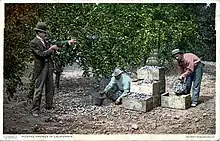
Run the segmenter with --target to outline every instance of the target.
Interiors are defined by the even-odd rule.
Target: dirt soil
[[[45,100],[43,94],[41,113],[40,117],[36,118],[29,114],[29,110],[31,105],[26,98],[28,91],[26,83],[23,87],[18,88],[17,92],[13,101],[9,103],[5,101],[3,106],[4,112],[4,123],[3,134],[57,134],[55,133],[63,134],[145,134],[215,134],[216,125],[215,102],[216,97],[215,84],[215,75],[208,73],[204,73],[201,86],[200,104],[196,107],[185,110],[171,109],[167,108],[157,107],[148,112],[144,113],[125,109],[110,102],[111,101],[105,100],[103,106],[93,106],[91,102],[91,96],[87,93],[88,89],[95,85],[94,81],[90,78],[68,77],[63,76],[61,80],[61,88],[57,90],[54,98],[55,106],[55,110],[45,110]],[[166,76],[166,91],[170,91],[171,85],[175,76]]]

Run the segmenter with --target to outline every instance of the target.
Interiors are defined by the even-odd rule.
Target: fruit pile
[[[128,97],[131,98],[137,99],[140,100],[146,100],[150,98],[152,96],[145,93],[143,93],[131,92]]]
[[[175,81],[173,84],[172,90],[173,90],[175,94],[186,94],[187,93],[186,88],[186,84],[179,81]]]
[[[151,71],[161,69],[163,67],[157,66],[145,66],[140,69],[145,70],[153,70]]]

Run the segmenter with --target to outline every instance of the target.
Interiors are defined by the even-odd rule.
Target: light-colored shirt
[[[191,53],[186,53],[184,54],[183,55],[183,60],[179,63],[178,64],[178,65],[181,70],[181,74],[184,78],[194,71],[195,68],[197,64],[201,61],[199,57],[198,58],[195,54]]]
[[[120,78],[119,80],[115,79],[115,77],[112,77],[110,82],[109,83],[106,87],[104,91],[107,92],[112,88],[113,88],[114,85],[117,85],[120,91],[123,91],[122,95],[118,98],[121,98],[127,94],[129,92],[130,92],[131,79],[127,74],[123,73]]]

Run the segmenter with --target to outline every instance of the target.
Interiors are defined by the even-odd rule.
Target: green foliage
[[[215,14],[216,4],[209,4],[211,5],[203,4],[198,4],[196,5],[191,5],[190,8],[192,12],[195,16],[194,18],[197,26],[196,31],[197,31],[196,35],[194,39],[195,44],[194,45],[194,49],[193,47],[190,51],[197,53],[199,56],[203,58],[203,60],[210,61],[216,61],[216,40],[215,21]]]
[[[147,6],[148,10],[144,9],[141,13],[142,17],[146,19],[145,23],[142,29],[141,28],[142,31],[140,35],[141,36],[145,39],[146,45],[147,46],[152,50],[154,48],[158,49],[159,61],[162,65],[166,62],[165,61],[171,62],[171,58],[170,53],[174,48],[178,48],[181,46],[179,46],[183,41],[184,40],[190,43],[193,41],[189,40],[196,34],[194,34],[196,25],[193,21],[192,16],[188,13],[186,9],[184,9],[182,4],[159,4],[155,5],[152,5],[152,7]],[[191,46],[183,46],[184,48],[188,47],[189,48]]]
[[[78,62],[83,69],[88,72],[91,67],[92,72],[98,76],[106,76],[110,75],[113,69],[118,66],[128,69],[140,66],[142,62],[148,58],[150,54],[154,49],[158,49],[159,61],[163,66],[167,62],[172,62],[170,54],[171,50],[177,48],[192,52],[197,54],[205,60],[210,60],[215,61],[215,33],[215,4],[205,5],[207,4],[117,4],[79,4],[81,3],[73,4],[48,3],[44,4],[5,4],[5,11],[4,47],[4,77],[6,84],[6,91],[11,94],[15,92],[16,87],[21,83],[21,77],[26,67],[26,62],[30,61],[29,42],[35,35],[33,29],[38,21],[45,21],[49,27],[48,39],[57,41],[68,40],[74,38],[77,40],[77,44],[73,46],[63,48],[60,52],[60,54],[55,56],[56,68],[61,73],[63,67],[70,63]]]
[[[4,76],[6,88],[6,92],[12,97],[16,89],[19,84],[22,85],[21,78],[26,67],[27,67],[27,63],[30,59],[29,44],[30,40],[33,36],[32,29],[33,25],[36,23],[37,19],[37,13],[38,5],[32,4],[6,4],[5,7],[5,19],[4,40]]]
[[[77,38],[78,42],[76,49],[71,52],[67,51],[64,51],[61,58],[66,60],[65,63],[68,63],[72,61],[79,60],[79,64],[87,71],[90,66],[93,70],[94,74],[107,75],[117,66],[121,66],[123,68],[139,67],[144,57],[147,58],[153,49],[158,48],[159,60],[162,65],[166,61],[171,62],[171,58],[170,54],[171,50],[177,47],[183,48],[186,50],[192,48],[195,43],[196,27],[194,20],[194,15],[191,14],[184,4],[97,4],[42,4],[40,16],[42,21],[46,21],[50,28],[51,33],[51,37],[60,40],[73,38]],[[96,37],[98,39],[90,40],[86,37]]]

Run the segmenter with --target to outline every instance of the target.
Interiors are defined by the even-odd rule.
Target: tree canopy
[[[159,59],[161,63],[171,60],[170,55],[171,50],[175,48],[179,48],[190,51],[198,52],[199,55],[204,55],[199,51],[202,48],[197,47],[197,38],[200,28],[196,19],[200,16],[192,12],[195,6],[194,5],[190,7],[190,4],[120,4],[45,4],[41,5],[41,10],[40,17],[42,21],[46,21],[50,28],[51,38],[55,38],[58,40],[77,38],[79,43],[76,50],[72,50],[73,54],[69,51],[64,53],[65,58],[73,58],[66,60],[78,59],[81,66],[85,68],[92,67],[95,74],[100,74],[104,75],[110,73],[114,67],[118,65],[122,67],[134,67],[139,66],[144,57],[148,57],[152,50],[153,49],[158,48]]]
[[[63,66],[77,61],[85,71],[92,67],[92,73],[103,76],[109,75],[116,66],[127,68],[131,68],[140,66],[144,58],[148,58],[153,49],[157,49],[159,61],[162,65],[167,65],[166,62],[171,62],[171,57],[170,52],[175,48],[179,48],[196,54],[206,60],[215,61],[215,4],[194,4],[189,3],[179,4],[142,3],[130,4],[114,3],[110,4],[64,3],[47,3],[43,4],[5,4],[5,31],[4,48],[5,52],[4,59],[4,78],[8,80],[18,80],[25,68],[26,63],[29,59],[28,44],[34,36],[33,29],[38,21],[46,22],[49,28],[49,33],[48,38],[51,40],[64,40],[73,38],[77,39],[77,45],[70,48],[63,48],[58,58]],[[208,55],[206,52],[212,52]]]

